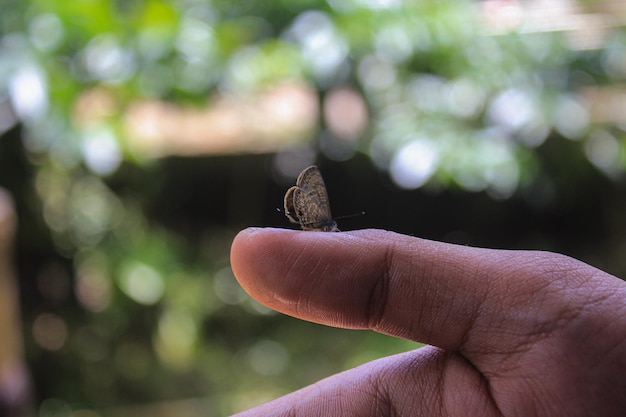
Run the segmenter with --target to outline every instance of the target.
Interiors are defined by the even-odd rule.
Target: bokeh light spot
[[[609,175],[614,175],[621,171],[621,163],[623,156],[623,151],[617,139],[611,134],[605,130],[598,130],[590,135],[589,139],[585,142],[585,152],[588,159],[598,168]]]
[[[60,317],[51,313],[42,313],[35,318],[32,328],[32,332],[34,339],[38,345],[47,350],[54,351],[60,350],[66,343],[68,335],[68,330],[66,322]]]
[[[103,176],[111,174],[118,168],[121,163],[122,159],[121,151],[116,138],[110,130],[106,129],[91,129],[84,132],[83,147],[83,154],[86,163],[93,172]]]
[[[45,114],[48,108],[48,96],[47,85],[44,74],[39,68],[31,65],[23,67],[13,75],[9,82],[8,88],[14,110],[16,114],[21,120],[26,122],[38,120]]]
[[[283,346],[276,342],[271,340],[262,340],[255,343],[249,350],[247,356],[249,362],[252,368],[259,374],[268,376],[280,374],[287,366],[289,362],[289,355]]]
[[[397,185],[403,188],[410,189],[415,189],[425,184],[435,171],[438,165],[439,159],[439,152],[435,146],[428,141],[419,139],[413,141],[402,147],[394,157],[391,163],[390,170],[392,178]]]
[[[140,262],[130,262],[123,268],[119,278],[120,287],[125,294],[135,301],[141,304],[150,305],[157,303],[163,295],[165,288],[165,284],[162,276],[157,270],[150,266]]]
[[[579,98],[572,95],[562,95],[557,103],[554,119],[554,125],[557,131],[567,138],[572,139],[579,139],[584,135],[588,128],[590,123],[590,118],[588,110]]]
[[[185,367],[191,360],[198,333],[198,329],[193,317],[189,313],[182,310],[168,309],[162,315],[159,320],[157,336],[155,342],[155,347],[161,359],[166,363],[172,366],[179,367]]]
[[[65,38],[65,29],[62,22],[57,15],[50,13],[44,13],[33,18],[30,23],[29,28],[30,39],[34,46],[40,50],[45,51],[51,51],[57,48]]]
[[[218,298],[223,302],[227,304],[239,304],[247,298],[247,295],[238,283],[234,276],[231,269],[228,267],[220,270],[215,274],[213,284],[214,290]]]

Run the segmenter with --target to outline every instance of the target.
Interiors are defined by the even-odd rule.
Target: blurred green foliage
[[[206,197],[202,189],[180,188],[180,194],[163,197],[159,190],[169,180],[159,161],[131,146],[123,118],[137,101],[148,98],[199,109],[210,105],[208,97],[225,94],[244,96],[285,80],[313,86],[319,97],[344,86],[360,94],[369,114],[359,137],[338,137],[323,119],[301,145],[279,152],[273,163],[292,156],[311,163],[317,154],[340,162],[364,154],[400,188],[454,189],[486,193],[494,199],[511,199],[545,183],[546,169],[536,151],[550,141],[573,141],[576,150],[558,162],[566,167],[559,180],[593,168],[612,180],[622,179],[625,163],[624,109],[616,118],[597,117],[589,88],[617,86],[626,79],[624,27],[610,27],[601,45],[581,48],[563,31],[526,31],[490,25],[479,3],[459,1],[339,0],[226,1],[192,0],[5,0],[0,8],[0,127],[6,141],[19,130],[33,172],[20,183],[20,219],[34,222],[21,230],[41,229],[23,239],[49,239],[54,250],[30,276],[24,276],[28,360],[37,386],[39,416],[190,415],[224,415],[275,397],[337,371],[377,357],[416,347],[412,343],[369,333],[331,329],[279,316],[250,299],[238,286],[229,268],[228,247],[237,229],[246,225],[236,214],[265,206],[240,203],[250,196],[237,194],[247,170],[222,166],[211,173],[229,172],[232,189]],[[94,122],[79,115],[100,110],[78,102],[96,88],[104,88],[114,104],[104,108]],[[194,204],[208,212],[201,223],[180,226]],[[214,206],[227,206],[233,215],[210,217]],[[18,190],[7,176],[0,184]],[[549,190],[530,199],[551,198]]]

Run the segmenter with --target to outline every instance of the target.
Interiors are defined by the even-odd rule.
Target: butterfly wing
[[[327,206],[321,206],[319,201],[313,193],[308,192],[302,188],[296,188],[293,192],[293,201],[295,212],[301,226],[305,230],[336,231],[337,229],[336,224],[330,215],[330,211]]]
[[[284,199],[284,208],[285,214],[289,221],[293,223],[300,224],[301,222],[298,217],[296,213],[296,209],[294,205],[294,193],[298,186],[292,186],[286,193]]]
[[[306,192],[316,203],[322,213],[323,217],[332,218],[328,196],[325,184],[319,168],[316,166],[311,166],[302,171],[297,180],[296,186]]]
[[[312,166],[305,169],[299,176],[293,191],[289,190],[286,196],[290,198],[296,215],[301,225],[304,230],[311,230],[334,231],[338,230],[335,223],[332,218],[327,191],[320,171],[316,166]]]

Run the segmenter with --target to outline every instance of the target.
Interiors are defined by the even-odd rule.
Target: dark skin
[[[364,417],[397,416],[626,416],[626,282],[574,259],[549,252],[480,249],[425,240],[379,230],[331,233],[252,228],[240,232],[231,246],[231,264],[238,281],[251,296],[272,309],[306,320],[340,328],[367,329],[431,345],[420,349],[380,359],[330,377],[278,399],[241,413],[237,416],[356,416]]]

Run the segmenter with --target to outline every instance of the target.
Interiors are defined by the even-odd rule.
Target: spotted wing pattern
[[[296,185],[290,188],[287,192],[284,199],[285,213],[289,220],[294,223],[299,223],[304,230],[331,231],[338,231],[336,223],[332,218],[327,191],[322,176],[317,166],[310,166],[301,172],[296,182]]]

